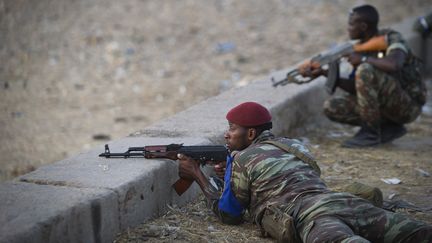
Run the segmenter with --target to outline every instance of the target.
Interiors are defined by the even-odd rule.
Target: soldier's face
[[[364,33],[367,27],[367,25],[362,21],[360,16],[359,15],[355,13],[351,13],[349,16],[348,23],[348,29],[347,29],[350,39],[354,40],[355,39],[361,39],[363,38],[365,33]]]
[[[229,129],[226,131],[224,136],[225,138],[228,149],[232,151],[237,150],[239,151],[244,149],[248,147],[251,143],[252,142],[249,135],[249,128],[245,128],[236,124],[232,123],[229,123]]]

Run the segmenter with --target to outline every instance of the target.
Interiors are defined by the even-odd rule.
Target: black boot
[[[347,140],[342,143],[342,147],[354,148],[357,147],[368,147],[375,146],[381,143],[381,131],[380,126],[372,127],[365,124],[364,124],[359,131],[355,134],[353,138]]]
[[[404,125],[391,122],[387,122],[382,125],[381,128],[382,143],[385,143],[390,142],[405,135],[407,132],[406,127],[405,129]]]

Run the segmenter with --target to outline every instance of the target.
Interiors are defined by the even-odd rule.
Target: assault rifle
[[[216,163],[217,162],[225,161],[229,152],[225,146],[219,145],[188,146],[183,146],[183,144],[155,145],[140,147],[129,147],[127,151],[123,153],[111,153],[107,143],[105,146],[105,152],[100,154],[99,157],[112,158],[119,158],[142,157],[148,159],[161,158],[165,158],[173,160],[177,160],[177,154],[183,154],[196,160],[200,161],[202,167],[208,162]],[[190,187],[193,182],[184,178],[180,178],[172,185],[178,195],[181,195]]]
[[[346,42],[338,45],[313,57],[308,61],[298,67],[291,70],[287,73],[286,77],[280,80],[276,80],[273,76],[271,79],[274,87],[281,85],[285,85],[289,83],[295,83],[300,84],[307,83],[315,79],[310,77],[308,78],[302,76],[300,70],[302,68],[306,68],[306,72],[312,72],[311,68],[319,68],[328,65],[328,75],[326,85],[325,83],[326,89],[332,95],[336,87],[337,81],[339,78],[339,62],[341,58],[353,52],[373,52],[387,50],[387,42],[384,36],[377,36],[364,43],[361,43],[357,40]]]

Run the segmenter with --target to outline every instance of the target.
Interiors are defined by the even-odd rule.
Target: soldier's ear
[[[255,128],[248,128],[247,134],[247,138],[249,141],[253,141],[256,138],[257,132]]]
[[[367,31],[369,28],[368,24],[366,22],[362,21],[360,24],[360,30],[363,32]]]

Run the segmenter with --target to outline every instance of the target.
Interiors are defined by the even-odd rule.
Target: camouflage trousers
[[[432,226],[422,222],[413,220],[404,215],[391,212],[385,210],[374,206],[366,200],[354,196],[348,193],[329,192],[307,196],[299,201],[299,209],[293,215],[298,235],[304,243],[315,242],[386,242],[392,243],[403,242],[432,242]]]
[[[342,96],[331,98],[324,103],[324,112],[329,119],[335,121],[358,126],[364,123],[373,127],[386,121],[390,121],[398,124],[402,124],[411,122],[417,118],[421,112],[421,105],[417,104],[400,85],[399,81],[394,77],[373,67],[372,65],[365,63],[358,66],[355,79],[356,95],[346,94]]]

